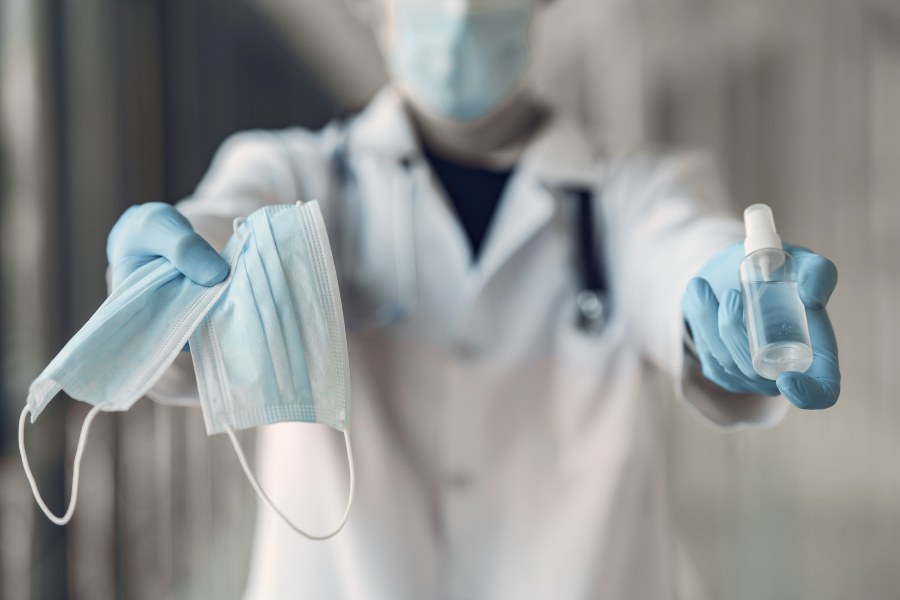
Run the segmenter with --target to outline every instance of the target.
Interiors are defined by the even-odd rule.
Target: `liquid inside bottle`
[[[763,377],[774,381],[781,372],[789,371],[805,372],[811,365],[813,356],[804,306],[801,301],[790,255],[780,249],[765,248],[748,255],[741,264],[741,279],[745,312],[752,362],[755,371]]]

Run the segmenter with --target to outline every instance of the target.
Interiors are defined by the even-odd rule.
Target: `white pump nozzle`
[[[782,250],[781,238],[776,231],[772,209],[766,204],[757,203],[747,207],[744,212],[744,218],[746,235],[744,243],[745,256],[760,249],[771,248]]]

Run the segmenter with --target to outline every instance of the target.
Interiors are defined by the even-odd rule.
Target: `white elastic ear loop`
[[[50,521],[58,525],[66,525],[72,518],[77,502],[80,474],[81,462],[86,441],[92,421],[101,409],[102,404],[94,406],[87,415],[82,425],[77,444],[74,463],[69,505],[64,515],[59,517],[52,513],[45,503],[39,491],[28,461],[24,440],[24,434],[26,418],[30,411],[28,404],[22,410],[19,421],[18,435],[19,449],[22,463],[34,497],[38,505]]]
[[[335,530],[325,535],[313,535],[305,531],[292,522],[272,501],[259,484],[248,464],[240,445],[232,429],[226,425],[226,431],[231,441],[244,472],[259,497],[294,531],[307,538],[314,541],[321,541],[329,539],[338,534],[344,527],[348,519],[354,497],[355,481],[355,473],[352,450],[348,431],[343,431],[347,453],[350,476],[348,501],[341,521]]]

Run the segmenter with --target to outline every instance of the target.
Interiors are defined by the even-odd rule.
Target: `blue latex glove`
[[[784,247],[793,257],[797,273],[800,299],[805,306],[814,358],[807,373],[782,372],[775,382],[761,377],[753,370],[743,309],[738,270],[744,256],[743,243],[735,243],[717,254],[705,264],[698,275],[690,281],[682,301],[682,309],[696,346],[704,376],[726,390],[734,392],[749,392],[770,395],[782,394],[797,407],[805,409],[818,409],[830,407],[837,401],[840,391],[840,377],[836,339],[825,308],[837,281],[837,270],[832,262],[804,248],[784,243]]]
[[[193,229],[188,220],[170,205],[162,203],[149,203],[129,207],[112,228],[107,241],[107,256],[112,272],[112,285],[113,289],[139,267],[158,257],[165,257],[182,273],[197,284],[211,286],[224,280],[228,273],[228,265],[220,255],[200,236]]]

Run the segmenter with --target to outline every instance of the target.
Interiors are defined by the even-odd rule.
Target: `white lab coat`
[[[386,89],[342,133],[337,124],[316,132],[301,130],[239,133],[224,144],[194,196],[178,205],[201,233],[220,247],[231,231],[231,220],[270,203],[319,199],[329,223],[335,223],[333,157],[344,139],[363,217],[356,224],[364,251],[356,270],[370,272],[376,298],[396,292],[396,264],[414,254],[415,310],[395,322],[350,335],[353,441],[357,475],[356,502],[345,530],[329,542],[311,542],[289,530],[262,504],[259,513],[246,598],[385,599],[580,599],[665,600],[677,594],[668,523],[661,410],[678,395],[710,421],[724,427],[773,424],[785,411],[784,399],[728,394],[703,381],[685,360],[681,297],[687,281],[713,253],[742,236],[739,223],[722,213],[720,193],[708,163],[699,157],[636,156],[618,161],[596,160],[574,124],[557,117],[528,148],[504,193],[478,262],[472,263],[467,238],[420,151],[397,95]],[[339,521],[347,493],[346,459],[341,434],[319,425],[283,424],[260,429],[257,462],[262,484],[276,503],[297,522],[320,533]],[[576,325],[577,261],[574,204],[560,188],[585,184],[602,191],[603,239],[612,296],[612,317],[602,336],[585,335]],[[156,389],[157,396],[188,402],[197,396],[191,371],[184,356]],[[399,218],[412,225],[407,247],[392,240]]]

